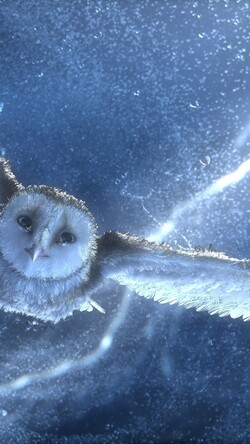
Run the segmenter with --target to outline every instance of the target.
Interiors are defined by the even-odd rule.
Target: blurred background
[[[201,193],[222,177],[236,171],[250,156],[250,83],[249,79],[250,23],[250,2],[245,0],[64,0],[44,1],[0,0],[0,154],[9,159],[18,178],[25,184],[45,184],[59,187],[84,200],[97,220],[100,234],[107,230],[117,230],[148,238],[158,232],[167,221],[174,220],[175,228],[161,239],[178,248],[213,245],[215,249],[236,257],[249,257],[249,196],[250,174],[214,194]],[[19,315],[0,312],[0,437],[3,443],[144,443],[197,442],[248,443],[250,431],[250,355],[249,350],[250,324],[181,308],[165,306],[131,295],[127,306],[125,289],[110,285],[98,294],[98,301],[106,310],[105,316],[99,313],[77,313],[53,327]],[[106,333],[115,325],[112,344],[86,365],[86,356],[99,350]],[[15,390],[12,382],[26,374],[37,376],[20,390]],[[63,375],[52,371],[66,361],[72,363]]]

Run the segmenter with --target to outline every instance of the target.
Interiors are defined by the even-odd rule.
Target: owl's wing
[[[193,307],[198,311],[207,311],[211,314],[217,313],[221,316],[230,315],[233,319],[242,316],[244,320],[250,320],[250,261],[230,258],[221,253],[191,251],[187,252],[175,250],[166,245],[160,245],[137,238],[114,232],[104,234],[99,238],[97,260],[98,266],[103,276],[110,278],[126,286],[140,295],[164,303],[184,305],[188,308]]]
[[[17,180],[11,169],[10,164],[4,158],[0,158],[0,204],[6,204],[7,202],[12,196],[15,192],[23,188],[23,187]]]

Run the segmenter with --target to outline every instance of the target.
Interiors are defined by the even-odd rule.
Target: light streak
[[[214,196],[218,194],[228,187],[236,184],[243,180],[250,171],[250,159],[242,162],[240,166],[235,170],[233,172],[223,176],[210,185],[204,190],[195,194],[192,198],[183,203],[176,206],[172,213],[172,215],[167,222],[162,225],[159,230],[158,230],[147,238],[148,240],[158,242],[162,242],[167,234],[171,233],[175,228],[179,218],[188,210],[195,208],[197,204]]]
[[[77,360],[70,359],[65,361],[50,369],[44,371],[25,374],[4,384],[0,384],[0,394],[3,395],[13,391],[17,391],[23,389],[32,384],[39,381],[48,380],[53,378],[62,376],[70,371],[77,369],[82,369],[93,365],[97,363],[110,348],[112,345],[114,335],[124,321],[128,310],[130,299],[128,290],[125,289],[125,292],[118,312],[107,329],[98,345],[94,351]]]

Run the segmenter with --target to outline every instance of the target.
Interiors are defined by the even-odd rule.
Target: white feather
[[[162,303],[176,304],[183,305],[188,308],[194,307],[198,311],[208,311],[211,315],[216,313],[222,316],[229,316],[236,318],[242,316],[244,320],[250,320],[250,268],[249,261],[232,259],[220,254],[201,254],[194,252],[175,252],[171,251],[163,253],[159,248],[159,252],[147,250],[132,254],[125,254],[116,261],[119,266],[110,269],[110,277],[140,295]],[[107,259],[106,267],[109,268]]]

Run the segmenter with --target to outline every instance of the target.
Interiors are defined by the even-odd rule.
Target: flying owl
[[[85,310],[90,311],[94,308],[104,311],[94,299],[105,279],[111,279],[145,297],[164,303],[177,304],[195,308],[199,311],[206,310],[212,314],[217,313],[221,316],[230,315],[233,319],[242,316],[244,320],[250,319],[250,296],[249,292],[250,274],[250,260],[243,260],[227,257],[222,253],[176,250],[165,244],[159,244],[117,232],[107,232],[100,236],[97,232],[97,226],[93,216],[82,201],[58,189],[45,186],[24,186],[17,181],[7,161],[1,157],[0,163],[0,306],[6,311],[17,312],[55,323],[71,315],[74,310]]]

